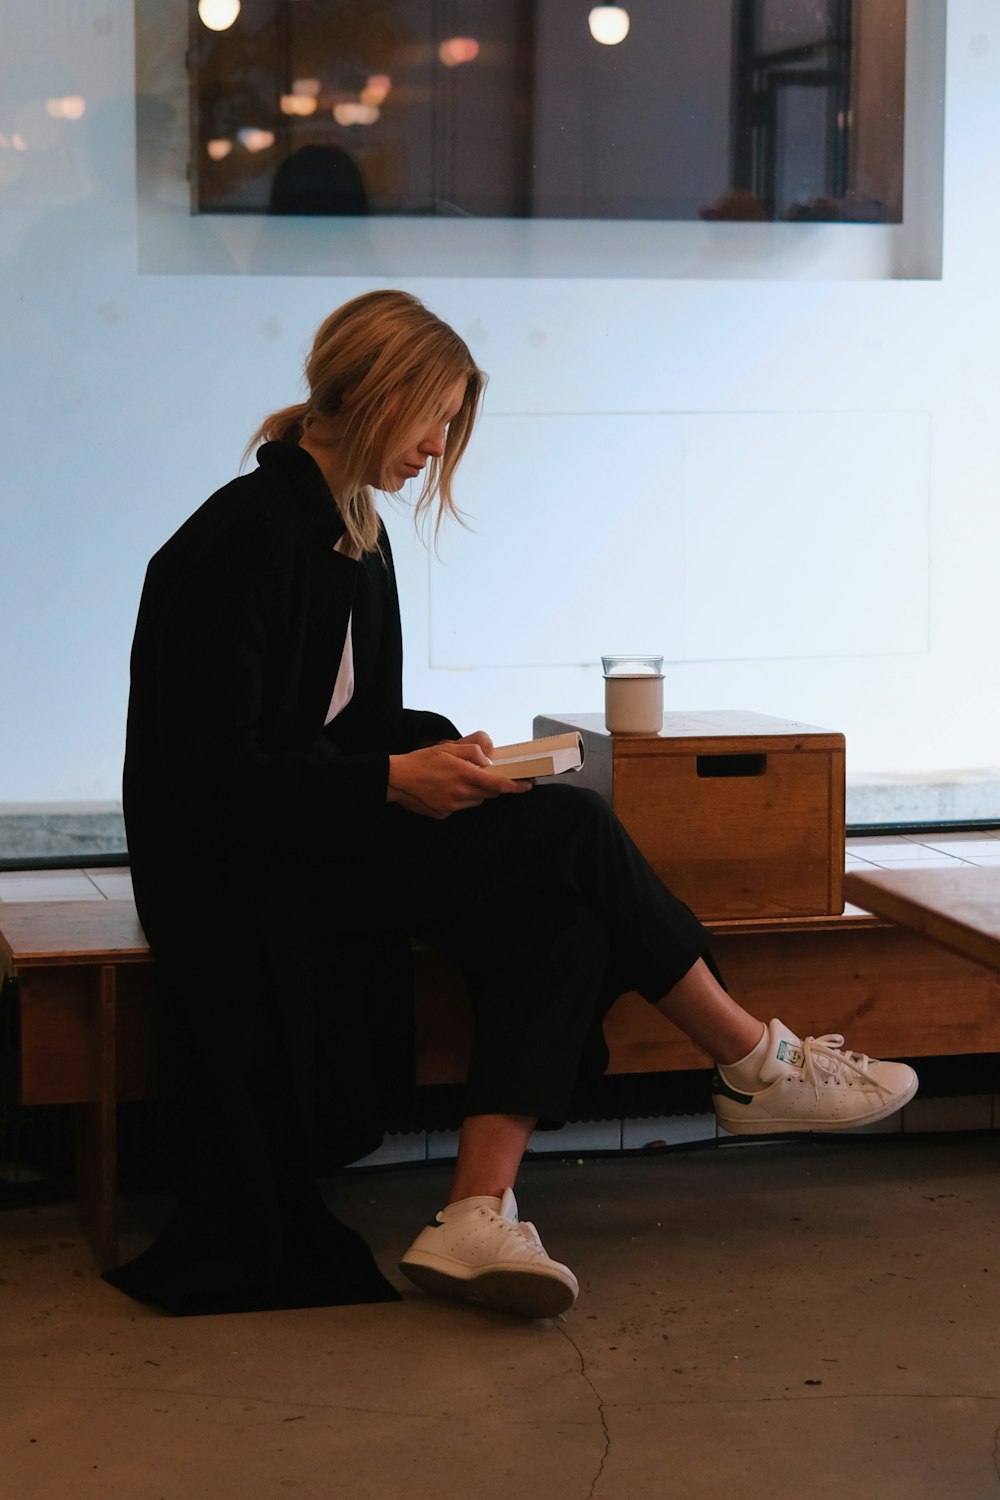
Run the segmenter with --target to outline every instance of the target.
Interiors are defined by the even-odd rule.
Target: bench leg
[[[117,1121],[116,1098],[116,973],[114,965],[101,966],[97,993],[93,997],[97,1012],[91,1032],[92,1042],[89,1099],[77,1106],[76,1135],[76,1175],[78,1212],[81,1225],[102,1271],[117,1265]]]

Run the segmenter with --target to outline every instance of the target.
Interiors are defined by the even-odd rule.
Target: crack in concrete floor
[[[582,1351],[565,1326],[561,1322],[557,1324],[558,1330],[573,1348],[579,1361],[581,1376],[593,1394],[596,1402],[603,1435],[604,1445],[597,1469],[587,1494],[586,1500],[593,1500],[598,1486],[602,1478],[607,1461],[610,1454],[611,1438],[606,1418],[604,1400],[591,1378],[587,1368],[586,1361]]]

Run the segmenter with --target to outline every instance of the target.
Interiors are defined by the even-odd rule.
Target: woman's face
[[[399,445],[395,443],[391,416],[387,420],[386,437],[372,466],[379,473],[365,480],[374,487],[393,492],[400,490],[405,483],[421,473],[429,459],[443,455],[448,426],[461,409],[465,399],[468,381],[464,377],[457,380],[444,397],[440,407],[430,418],[408,433],[402,435]]]

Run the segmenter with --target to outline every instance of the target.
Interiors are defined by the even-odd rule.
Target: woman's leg
[[[513,1186],[523,1156],[536,1122],[534,1117],[496,1114],[467,1115],[462,1126],[457,1162],[448,1200],[449,1204],[473,1197],[486,1196],[501,1199],[506,1188]]]
[[[727,1133],[761,1134],[803,1130],[844,1130],[877,1121],[901,1108],[916,1093],[917,1077],[909,1065],[875,1060],[845,1049],[840,1034],[802,1040],[776,1019],[766,1025],[748,1014],[722,988],[704,961],[699,960],[665,996],[655,1003],[657,1009],[681,1029],[716,1062],[712,1085],[716,1116]]]
[[[739,1061],[759,1043],[766,1028],[763,1023],[745,1012],[719,984],[703,960],[698,960],[678,984],[656,1004],[658,1009],[716,1061],[724,1065]],[[475,1196],[501,1197],[505,1188],[514,1185],[523,1154],[537,1122],[536,1117],[499,1114],[467,1115],[462,1127],[456,1167],[448,1200],[448,1204]]]
[[[917,1087],[912,1069],[843,1051],[843,1040],[804,1042],[775,1019],[766,1024],[729,997],[710,953],[708,934],[689,908],[666,889],[606,803],[588,790],[557,784],[538,787],[530,796],[502,799],[438,823],[403,815],[399,866],[414,918],[426,920],[431,941],[451,952],[465,975],[476,1018],[467,1110],[474,1115],[539,1117],[552,1124],[564,1119],[577,1079],[598,1064],[599,1021],[619,993],[636,990],[694,1040],[718,1066],[713,1086],[717,1113],[726,1129],[740,1133],[842,1128],[883,1118],[906,1103]]]
[[[548,1255],[533,1225],[520,1223],[512,1186],[536,1121],[531,1115],[477,1114],[467,1116],[462,1126],[457,1163],[447,1204],[418,1235],[400,1260],[400,1269],[416,1285],[429,1292],[470,1301],[529,1318],[556,1316],[572,1307],[580,1289],[571,1269]]]
[[[535,1119],[564,1120],[576,1078],[594,1064],[600,1019],[619,993],[636,989],[718,1063],[713,1085],[717,1114],[727,1130],[738,1133],[837,1128],[886,1115],[909,1098],[917,1085],[911,1070],[838,1052],[837,1047],[803,1042],[774,1020],[766,1027],[728,995],[709,955],[707,934],[692,912],[667,891],[606,804],[590,792],[552,785],[435,823],[413,818],[396,824],[400,903],[412,927],[455,958],[466,979],[476,1019],[467,1116],[450,1201],[404,1255],[400,1268],[422,1287],[538,1316],[569,1306],[577,1293],[572,1271],[549,1258],[529,1226],[518,1226],[512,1187]]]
[[[877,1122],[904,1106],[917,1090],[915,1071],[905,1064],[878,1061],[848,1050],[841,1035],[802,1039],[773,1017],[767,1024],[749,1014],[726,993],[708,949],[708,935],[689,909],[667,891],[611,811],[592,798],[573,797],[582,835],[575,867],[583,897],[607,932],[609,968],[618,978],[616,994],[634,988],[691,1037],[716,1063],[712,1085],[716,1115],[726,1131],[737,1134],[762,1134],[804,1130],[840,1130]]]
[[[678,983],[654,1004],[664,1016],[685,1033],[717,1063],[727,1065],[739,1061],[758,1045],[766,1029],[765,1024],[748,1013],[723,989],[703,959],[698,959]]]
[[[716,1061],[724,1065],[739,1061],[760,1042],[766,1027],[742,1009],[720,985],[703,960],[698,960],[678,984],[656,1004],[658,1009]],[[467,1115],[462,1127],[458,1155],[448,1203],[476,1196],[502,1197],[505,1188],[513,1185],[526,1147],[537,1122],[536,1117],[499,1114]]]

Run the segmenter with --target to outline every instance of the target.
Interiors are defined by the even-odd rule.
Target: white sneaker
[[[844,1037],[838,1034],[800,1039],[776,1019],[768,1025],[768,1046],[755,1090],[745,1091],[727,1079],[725,1067],[716,1066],[711,1083],[717,1120],[731,1134],[765,1134],[792,1131],[825,1131],[854,1128],[881,1120],[906,1104],[915,1095],[919,1082],[913,1069],[904,1064],[881,1061],[844,1049]]]
[[[400,1270],[413,1282],[427,1292],[463,1299],[529,1318],[552,1317],[569,1309],[575,1301],[580,1288],[570,1268],[549,1258],[532,1223],[519,1223],[515,1196],[509,1187],[502,1196],[499,1212],[481,1203],[458,1215],[444,1218],[440,1212],[420,1233],[400,1261]]]

